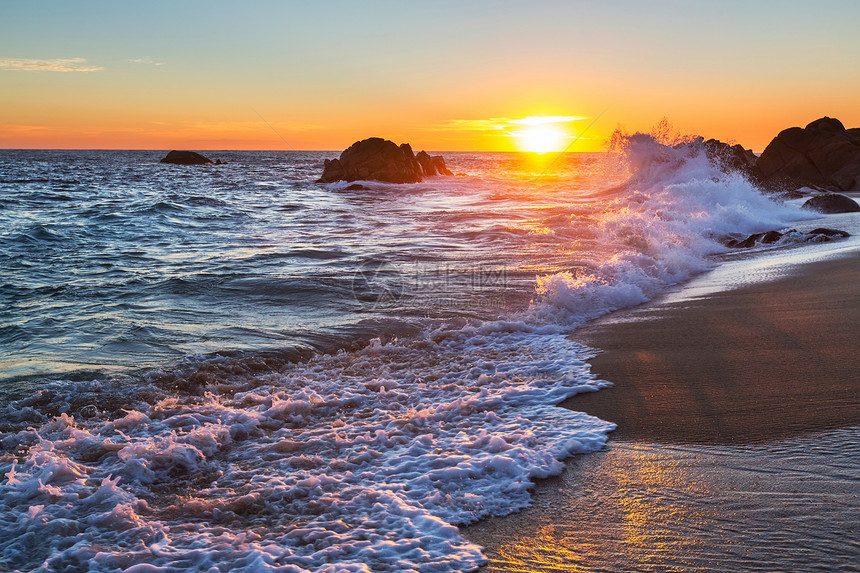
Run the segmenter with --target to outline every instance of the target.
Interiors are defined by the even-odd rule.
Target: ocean
[[[625,154],[444,153],[454,175],[405,186],[363,181],[364,190],[315,182],[331,152],[206,152],[226,164],[188,167],[159,164],[160,152],[0,150],[0,475],[0,569],[59,571],[471,571],[486,561],[479,548],[461,536],[457,526],[527,507],[533,480],[560,473],[565,458],[600,450],[617,423],[555,406],[575,393],[597,391],[611,383],[593,376],[586,361],[598,351],[572,341],[569,334],[586,321],[648,300],[729,258],[771,249],[804,248],[795,236],[736,255],[719,239],[787,227],[812,218],[796,204],[766,197],[740,174],[725,171],[694,150],[651,142],[628,146]]]

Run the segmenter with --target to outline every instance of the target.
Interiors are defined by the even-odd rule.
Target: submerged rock
[[[790,235],[795,235],[794,240],[805,242],[824,242],[840,238],[846,238],[851,235],[846,231],[824,228],[817,228],[807,232],[800,232],[795,229],[791,229],[783,233],[775,230],[773,230],[763,233],[757,233],[750,235],[744,239],[740,240],[731,237],[727,237],[722,240],[723,244],[731,248],[747,248],[752,247],[758,244],[772,244]]]
[[[852,199],[844,195],[833,193],[826,193],[809,198],[802,206],[801,208],[815,210],[827,214],[843,213],[860,211],[860,205]]]
[[[431,156],[422,151],[416,156],[409,144],[398,145],[391,141],[375,137],[356,142],[342,153],[338,159],[325,160],[323,172],[318,182],[327,183],[337,181],[375,180],[392,183],[413,183],[422,181],[425,176],[442,175],[452,175],[441,156]]]
[[[181,151],[173,150],[160,160],[161,163],[185,165],[192,165],[213,164],[214,162],[208,158],[198,153],[190,151]],[[217,163],[220,164],[220,159]]]
[[[818,185],[844,191],[860,189],[860,128],[846,129],[838,119],[824,117],[808,124],[805,128],[793,127],[782,131],[771,142],[757,160],[756,165],[765,180],[771,182],[791,183],[796,187],[807,185]]]
[[[813,236],[821,236],[831,238],[846,238],[850,236],[850,233],[842,230],[838,230],[826,228],[816,228],[806,234]]]
[[[778,231],[772,230],[765,233],[759,233],[753,234],[742,240],[730,239],[725,241],[726,246],[733,248],[748,248],[754,246],[758,243],[763,244],[771,244],[776,242],[782,238],[785,234]]]

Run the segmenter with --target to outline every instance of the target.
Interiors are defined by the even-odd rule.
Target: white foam
[[[454,525],[526,507],[532,479],[558,473],[563,457],[600,448],[613,424],[552,406],[572,394],[602,388],[583,361],[585,349],[560,334],[546,333],[520,322],[445,325],[406,341],[370,345],[362,351],[319,357],[281,373],[262,374],[249,388],[227,395],[164,399],[145,412],[130,412],[119,420],[90,425],[64,415],[15,438],[31,446],[22,463],[3,463],[7,478],[0,489],[2,556],[16,567],[51,570],[86,561],[96,570],[158,570],[145,567],[205,570],[366,571],[472,570],[484,561],[479,549],[462,538]],[[67,524],[48,534],[44,524]]]
[[[639,168],[622,190],[566,220],[556,221],[553,232],[581,237],[578,251],[605,253],[584,268],[538,277],[534,314],[544,320],[558,320],[558,308],[567,311],[561,321],[576,323],[649,300],[669,286],[679,283],[713,266],[712,255],[726,251],[717,238],[728,233],[752,233],[783,228],[791,222],[815,217],[795,206],[777,202],[765,196],[741,174],[724,171],[709,161],[700,145],[692,144],[674,147],[659,144],[650,136],[637,134],[628,140],[626,151],[631,164]],[[577,231],[578,227],[587,227],[587,235]]]

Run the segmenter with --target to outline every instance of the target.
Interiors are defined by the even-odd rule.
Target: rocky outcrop
[[[341,153],[339,159],[325,160],[322,175],[318,182],[326,183],[338,181],[374,180],[392,183],[413,183],[422,181],[424,177],[436,175],[452,175],[441,156],[431,156],[422,151],[416,156],[409,144],[398,145],[391,141],[380,138],[369,138],[355,143]]]
[[[829,214],[856,212],[860,211],[860,205],[850,198],[840,194],[834,193],[826,193],[809,198],[802,206],[802,208],[818,211],[822,213]]]
[[[190,151],[181,151],[173,150],[160,160],[161,163],[185,165],[215,164],[212,160],[198,153]],[[221,164],[220,159],[217,164]]]
[[[765,181],[790,183],[797,187],[805,185],[823,186],[843,191],[860,190],[860,128],[846,129],[839,120],[827,116],[808,124],[805,128],[793,127],[782,131],[771,142],[755,163]]]
[[[817,228],[807,232],[800,232],[794,229],[790,229],[784,233],[774,230],[763,233],[755,233],[743,239],[738,239],[730,237],[725,237],[722,241],[725,246],[732,248],[748,248],[758,245],[769,244],[773,244],[787,236],[793,235],[793,242],[824,242],[840,238],[846,238],[850,236],[848,232],[840,230],[821,228]]]

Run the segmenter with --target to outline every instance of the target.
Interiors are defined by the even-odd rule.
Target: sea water
[[[494,153],[445,153],[455,177],[437,177],[406,186],[363,181],[363,189],[315,183],[328,152],[211,152],[227,164],[187,167],[160,164],[152,151],[0,151],[0,568],[53,571],[470,571],[486,561],[479,548],[462,537],[456,526],[523,508],[529,503],[532,480],[561,472],[563,458],[601,449],[615,423],[554,406],[574,394],[605,387],[584,362],[594,353],[567,336],[586,320],[645,301],[716,264],[723,236],[780,229],[809,217],[797,207],[763,195],[741,175],[716,166],[694,147],[675,148],[641,137],[617,154],[542,156]]]

